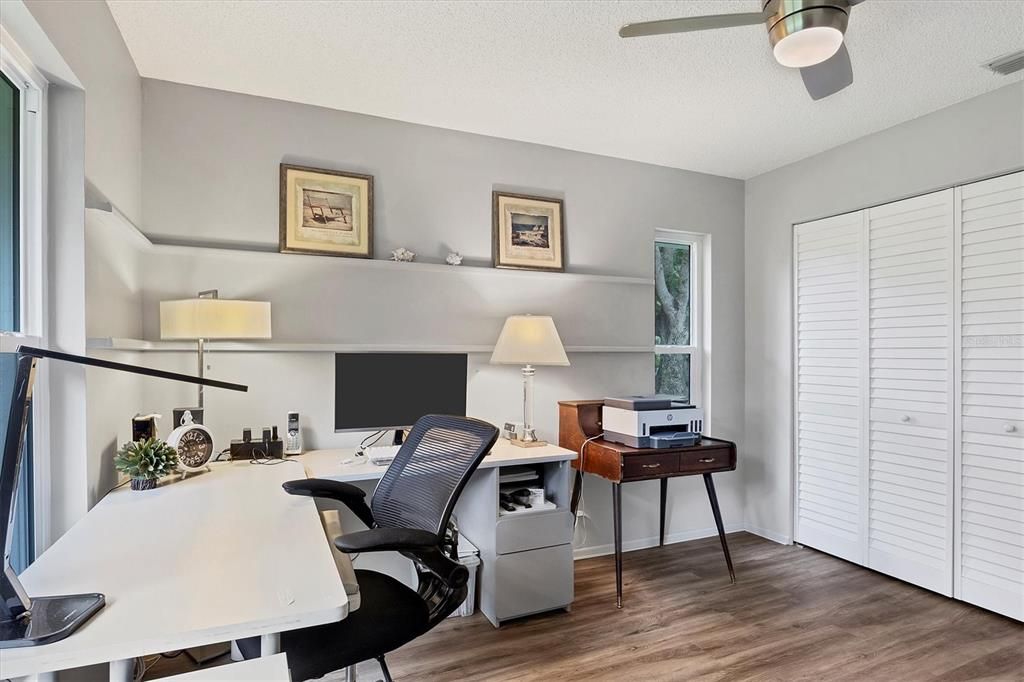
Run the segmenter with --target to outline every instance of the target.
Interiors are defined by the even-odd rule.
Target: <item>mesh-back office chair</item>
[[[281,644],[287,655],[293,682],[315,678],[374,657],[380,663],[386,681],[392,682],[384,656],[433,628],[450,614],[466,599],[468,572],[453,555],[455,548],[444,549],[445,530],[456,502],[464,486],[497,439],[498,429],[484,422],[464,417],[429,415],[419,419],[376,488],[368,507],[363,490],[350,484],[324,479],[292,480],[283,486],[291,494],[331,499],[344,503],[370,530],[344,534],[333,540],[342,553],[398,551],[415,563],[420,581],[416,592],[387,575],[369,570],[355,570],[361,597],[359,609],[340,622],[282,633]],[[259,638],[238,642],[246,658],[259,656]]]

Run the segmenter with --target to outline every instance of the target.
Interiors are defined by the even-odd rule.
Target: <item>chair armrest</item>
[[[327,479],[311,478],[288,481],[281,486],[288,493],[294,495],[335,500],[344,504],[365,524],[370,528],[375,524],[372,513],[365,501],[366,493],[358,487],[348,483]]]
[[[402,528],[373,528],[369,530],[344,534],[334,539],[335,546],[344,553],[355,553],[381,551],[409,551],[437,549],[439,545],[438,535],[425,530]]]

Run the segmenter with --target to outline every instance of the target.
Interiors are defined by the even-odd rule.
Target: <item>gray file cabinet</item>
[[[478,580],[479,608],[493,625],[498,626],[504,621],[532,614],[570,607],[574,594],[572,539],[573,527],[569,503],[570,461],[557,461],[535,465],[543,470],[544,485],[548,499],[556,504],[556,509],[507,515],[499,515],[498,492],[502,467],[478,470],[464,491],[455,512],[462,532],[480,551],[481,565]]]

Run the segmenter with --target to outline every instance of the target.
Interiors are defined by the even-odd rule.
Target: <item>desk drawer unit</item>
[[[709,471],[716,471],[735,468],[735,462],[734,451],[729,448],[716,448],[693,452],[680,453],[679,472],[694,473]]]
[[[536,550],[500,555],[494,561],[495,582],[502,587],[494,595],[494,616],[499,620],[511,619],[570,605],[574,597],[573,570],[566,570],[566,566],[572,566],[572,545],[566,544]]]
[[[507,515],[499,518],[496,529],[496,552],[501,555],[571,543],[573,534],[572,514],[565,510],[552,510],[550,511],[529,512]]]
[[[656,478],[677,473],[679,469],[679,453],[660,453],[648,455],[628,455],[622,457],[622,480],[634,480],[650,478]]]

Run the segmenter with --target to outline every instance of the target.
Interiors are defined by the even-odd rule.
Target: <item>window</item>
[[[15,363],[14,351],[20,344],[45,345],[44,287],[43,164],[43,122],[46,81],[0,26],[0,412],[0,434],[5,434]],[[48,540],[47,514],[36,512],[49,503],[45,474],[37,475],[42,467],[46,472],[49,460],[37,457],[47,442],[44,426],[48,421],[44,417],[48,404],[44,368],[38,373],[17,491],[17,512],[13,520],[10,553],[11,565],[20,572],[32,561],[39,546]]]
[[[20,115],[20,90],[0,71],[0,293],[0,332],[20,332],[20,312],[21,286],[19,270],[20,248],[18,211],[20,155],[19,119]]]
[[[659,230],[656,234],[655,250],[655,391],[660,394],[678,395],[693,404],[700,405],[704,395],[702,374],[704,339],[702,308],[704,242],[707,236]]]

